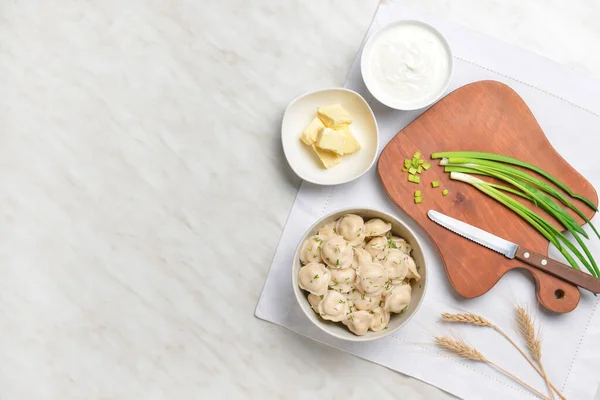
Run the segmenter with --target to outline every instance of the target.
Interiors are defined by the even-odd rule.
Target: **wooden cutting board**
[[[448,151],[479,151],[497,153],[530,162],[547,171],[568,185],[571,189],[598,204],[598,198],[593,186],[561,157],[550,144],[530,110],[521,97],[509,87],[497,81],[482,81],[467,85],[454,91],[436,104],[396,135],[384,149],[378,161],[378,172],[385,189],[394,202],[412,218],[421,225],[440,251],[449,280],[458,293],[467,298],[474,298],[488,292],[506,272],[514,268],[523,268],[530,272],[535,282],[538,301],[548,309],[560,313],[572,311],[579,302],[580,294],[577,288],[541,271],[505,257],[452,233],[432,222],[426,215],[428,209],[433,209],[476,226],[543,254],[547,254],[549,242],[510,210],[466,183],[451,180],[435,160],[430,170],[423,173],[419,185],[407,181],[407,173],[401,171],[404,159],[410,159],[417,150],[427,159],[433,152]],[[595,212],[580,201],[571,200],[590,220]],[[423,191],[423,203],[414,205],[414,193],[417,189]],[[540,209],[536,208],[537,212],[559,228],[564,229]],[[435,180],[441,181],[441,188],[433,189],[430,183]],[[440,194],[444,187],[451,192],[445,198]],[[584,220],[571,213],[582,225]],[[526,200],[519,199],[524,205]],[[591,236],[591,240],[600,240]]]

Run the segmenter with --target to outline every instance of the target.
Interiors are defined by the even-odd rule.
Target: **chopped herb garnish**
[[[312,278],[314,279],[318,279],[319,277],[319,275],[317,274]]]
[[[339,266],[339,259],[337,259],[336,262],[336,266]]]

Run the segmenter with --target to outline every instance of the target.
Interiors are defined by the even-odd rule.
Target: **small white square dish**
[[[340,88],[334,88],[315,91],[300,96],[292,101],[285,111],[282,122],[282,143],[284,152],[290,166],[299,177],[308,182],[323,185],[334,185],[349,182],[358,178],[371,168],[376,158],[379,141],[378,129],[373,112],[364,98],[359,94],[351,90]],[[333,104],[340,104],[351,114],[352,122],[349,127],[352,134],[359,142],[361,149],[355,153],[343,156],[340,163],[329,169],[325,168],[311,147],[300,140],[301,133],[317,115],[317,108],[327,106]]]

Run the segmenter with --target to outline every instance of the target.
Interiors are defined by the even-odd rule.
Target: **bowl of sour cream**
[[[431,26],[423,22],[414,20],[399,20],[383,27],[376,31],[367,41],[363,49],[361,60],[361,69],[364,82],[373,96],[386,106],[400,110],[416,110],[430,105],[439,99],[445,92],[450,84],[453,68],[453,57],[449,44],[441,33]]]

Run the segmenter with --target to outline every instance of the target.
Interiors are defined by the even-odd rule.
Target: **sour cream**
[[[381,102],[393,108],[407,110],[422,108],[438,100],[448,87],[452,71],[452,57],[450,49],[446,41],[441,34],[432,27],[419,21],[399,21],[383,27],[371,37],[364,48],[361,63],[363,78],[370,92]]]

